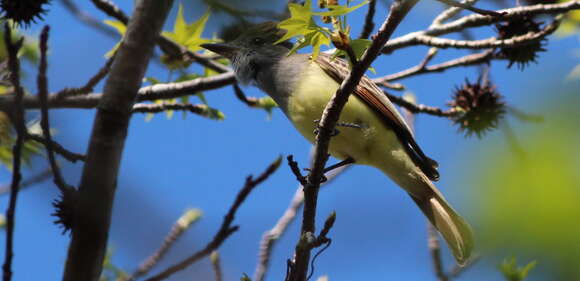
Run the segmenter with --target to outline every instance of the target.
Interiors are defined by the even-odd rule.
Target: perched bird
[[[416,142],[410,129],[394,106],[379,88],[367,77],[363,77],[341,113],[338,125],[339,133],[331,138],[329,149],[330,154],[338,159],[378,168],[406,191],[447,242],[459,264],[464,264],[469,257],[473,246],[472,232],[468,224],[454,211],[431,181],[439,178],[436,162],[427,157]],[[314,59],[308,54],[288,54],[292,45],[289,41],[275,44],[286,32],[272,22],[266,22],[249,28],[236,39],[227,43],[205,44],[201,46],[231,60],[238,81],[243,84],[253,84],[268,94],[279,106],[299,132],[311,142],[314,142],[318,122],[325,107],[349,72],[349,64],[342,59],[323,54]]]

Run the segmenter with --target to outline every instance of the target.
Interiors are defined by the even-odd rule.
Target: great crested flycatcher
[[[472,232],[468,224],[454,211],[430,180],[438,180],[437,164],[425,155],[417,144],[409,127],[390,101],[378,87],[367,77],[363,77],[355,91],[351,95],[340,116],[339,122],[348,126],[340,127],[337,135],[332,137],[329,148],[330,154],[340,160],[349,159],[358,164],[373,166],[381,170],[407,192],[447,242],[459,264],[464,264],[469,257],[473,246]],[[275,43],[287,32],[278,28],[274,22],[266,22],[249,28],[236,39],[228,43],[212,44],[203,44],[202,47],[222,55],[231,61],[238,81],[243,84],[253,84],[268,94],[279,106],[300,133],[311,142],[315,142],[315,129],[325,107],[349,72],[349,65],[344,60],[321,53],[314,61],[309,54],[289,54],[291,42]]]

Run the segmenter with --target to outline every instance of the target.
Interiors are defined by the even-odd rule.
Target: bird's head
[[[293,44],[287,41],[275,44],[279,39],[283,37],[286,31],[278,28],[275,22],[265,22],[250,27],[242,33],[234,40],[226,43],[206,44],[200,45],[204,48],[228,58],[231,62],[237,77],[240,82],[246,84],[256,79],[258,73],[266,67],[275,63],[288,53]]]

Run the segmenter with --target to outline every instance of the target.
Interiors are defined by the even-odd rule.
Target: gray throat
[[[261,66],[255,81],[256,86],[265,92],[279,105],[282,110],[286,113],[288,103],[288,99],[293,92],[299,79],[303,73],[304,68],[309,65],[309,55],[305,54],[293,54],[293,55],[281,57],[277,62],[265,66]]]

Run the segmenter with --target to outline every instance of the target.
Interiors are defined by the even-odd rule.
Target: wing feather
[[[367,104],[381,116],[383,121],[394,131],[406,150],[408,154],[417,166],[432,180],[439,180],[439,175],[437,168],[437,163],[425,155],[415,140],[412,131],[398,111],[379,87],[367,77],[363,77],[353,93]],[[317,57],[316,61],[327,74],[340,84],[346,77],[350,70],[348,63],[344,60],[339,58],[332,58],[330,55],[322,54]]]

